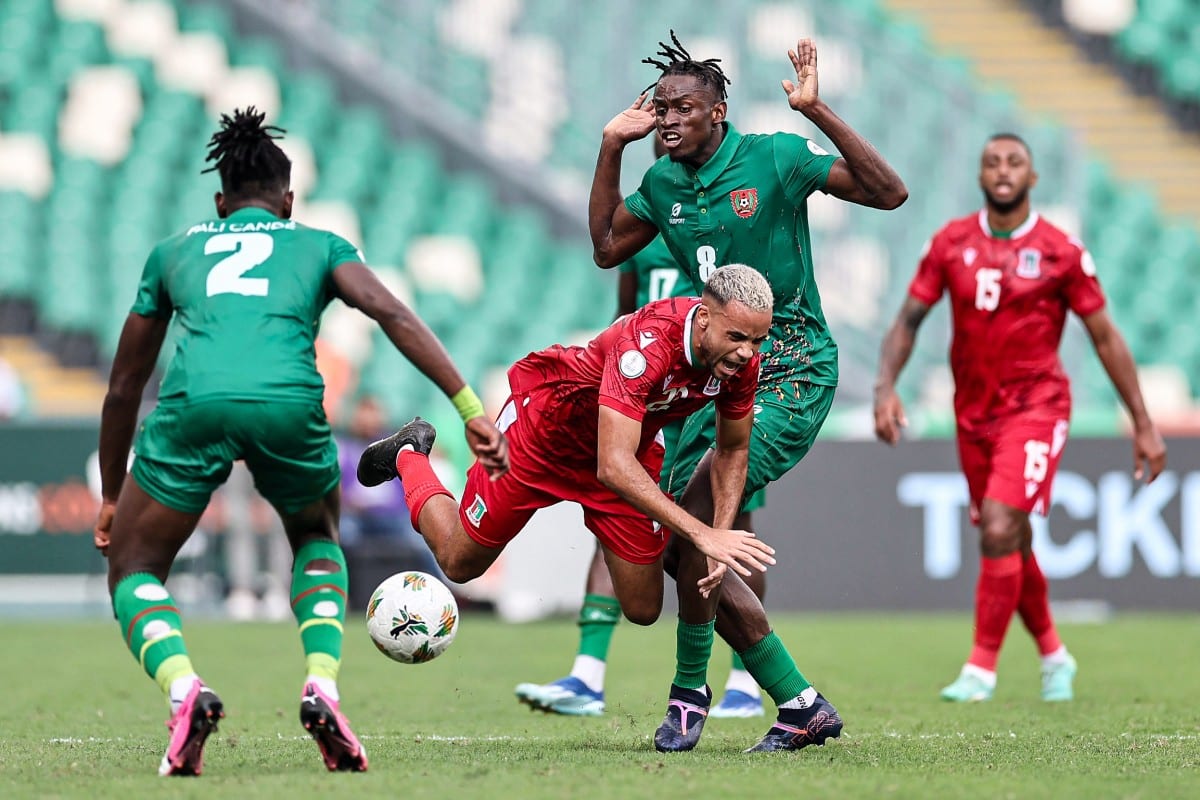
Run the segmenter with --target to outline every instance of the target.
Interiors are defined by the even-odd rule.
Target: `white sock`
[[[606,662],[591,656],[581,654],[576,656],[570,675],[580,680],[591,690],[599,693],[603,693],[606,667]]]
[[[738,691],[750,696],[761,698],[760,688],[748,671],[739,669],[732,669],[729,674],[725,687],[726,692],[733,691]]]
[[[817,694],[815,687],[809,686],[796,697],[779,705],[779,709],[803,709],[812,706],[815,701]]]
[[[1058,666],[1065,663],[1070,659],[1070,655],[1065,645],[1060,645],[1060,647],[1048,654],[1041,656],[1041,663],[1043,667],[1049,667]]]
[[[961,675],[972,675],[978,678],[988,687],[994,689],[997,682],[997,674],[995,671],[987,670],[979,666],[967,663],[962,667]]]
[[[174,679],[169,688],[168,697],[172,713],[175,713],[184,702],[194,683],[199,678],[194,672],[190,674]]]
[[[336,681],[322,676],[310,675],[306,677],[306,683],[312,683],[316,685],[318,689],[334,702],[338,702],[340,700]]]

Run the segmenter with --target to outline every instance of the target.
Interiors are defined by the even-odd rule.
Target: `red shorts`
[[[1052,483],[1066,443],[1069,421],[1064,418],[1049,418],[1026,416],[1014,416],[994,423],[982,432],[965,432],[960,429],[958,435],[958,447],[961,466],[968,483],[971,505],[970,510],[972,523],[979,524],[982,499],[989,498],[1028,513],[1048,514],[1050,504]]]
[[[466,532],[473,540],[486,547],[502,548],[522,530],[536,510],[564,501],[579,503],[583,509],[585,525],[605,547],[627,562],[641,565],[654,563],[664,552],[668,537],[659,525],[631,506],[598,481],[594,462],[587,468],[565,466],[560,462],[542,457],[536,428],[530,421],[541,414],[517,414],[517,405],[509,400],[497,421],[508,440],[511,470],[494,482],[478,462],[469,469],[459,511],[460,519]],[[639,461],[657,486],[664,453],[662,446],[654,445]]]

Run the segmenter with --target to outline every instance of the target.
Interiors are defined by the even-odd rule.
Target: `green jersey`
[[[160,406],[206,399],[278,399],[296,401],[323,399],[324,385],[315,363],[315,343],[321,313],[335,295],[331,272],[342,263],[364,261],[355,247],[339,236],[279,218],[262,208],[243,208],[225,218],[203,222],[157,244],[146,262],[132,313],[165,319],[176,313],[179,332],[176,349],[159,391]]]
[[[776,296],[769,351],[764,349],[763,374],[782,380],[800,380],[834,387],[838,381],[837,348],[826,323],[814,277],[806,203],[807,196],[823,187],[836,157],[802,136],[786,133],[741,135],[727,122],[725,136],[718,150],[699,169],[660,158],[646,173],[638,190],[624,201],[631,214],[656,226],[677,263],[686,266],[697,293],[713,270],[722,265],[742,262],[764,273]]]
[[[686,296],[696,294],[691,278],[683,273],[660,235],[648,245],[619,267],[621,273],[635,273],[637,286],[636,307],[640,308],[650,302],[672,297]]]

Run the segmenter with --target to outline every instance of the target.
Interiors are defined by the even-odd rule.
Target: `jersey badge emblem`
[[[710,377],[703,390],[703,394],[707,396],[714,396],[718,394],[722,383],[714,377]]]
[[[733,209],[738,216],[743,219],[750,218],[754,214],[758,203],[757,188],[733,190],[730,194],[730,198]]]
[[[626,378],[633,379],[639,377],[645,372],[647,364],[646,360],[642,353],[636,350],[629,350],[621,354],[619,361],[619,370]]]
[[[1018,253],[1018,264],[1016,270],[1016,275],[1021,278],[1034,279],[1041,277],[1040,262],[1041,255],[1038,250],[1030,248],[1023,248]]]
[[[964,266],[970,267],[976,259],[977,255],[976,249],[972,247],[968,247],[963,250],[962,255]]]
[[[468,518],[473,525],[478,527],[487,510],[486,506],[481,497],[477,494],[474,499],[474,501],[468,509],[466,513]]]

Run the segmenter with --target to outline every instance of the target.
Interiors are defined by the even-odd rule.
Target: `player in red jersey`
[[[671,298],[652,303],[617,321],[584,347],[553,346],[525,357],[508,370],[511,395],[497,420],[509,443],[510,471],[494,479],[478,463],[469,470],[461,504],[439,482],[426,459],[436,434],[432,426],[418,418],[392,436],[368,446],[359,463],[358,478],[366,486],[376,485],[400,475],[413,520],[451,581],[464,582],[483,574],[538,509],[566,500],[583,505],[585,524],[601,543],[621,610],[632,623],[647,625],[658,619],[663,599],[663,554],[667,528],[689,538],[709,559],[714,572],[700,582],[706,595],[720,583],[716,561],[746,575],[774,563],[773,550],[748,532],[728,529],[739,509],[746,476],[760,350],[770,327],[774,296],[764,278],[750,266],[730,265],[714,272],[701,298]],[[660,432],[664,424],[687,416],[711,402],[717,407],[717,440],[712,478],[716,510],[711,527],[687,513],[657,487],[664,454]]]
[[[943,699],[959,702],[989,700],[995,687],[998,654],[1013,613],[1017,612],[1037,644],[1042,660],[1042,699],[1049,701],[1072,700],[1076,663],[1059,638],[1050,613],[1047,584],[1032,551],[1029,513],[1048,513],[1051,485],[1066,441],[1071,405],[1069,382],[1057,354],[1068,309],[1080,316],[1104,367],[1133,421],[1134,476],[1152,482],[1166,466],[1166,448],[1144,405],[1132,355],[1108,313],[1091,256],[1080,242],[1031,211],[1029,193],[1037,179],[1028,145],[1017,135],[1002,133],[989,138],[981,158],[980,181],[986,204],[980,212],[947,223],[927,245],[903,306],[883,341],[874,402],[876,436],[895,445],[907,420],[893,385],[913,348],[918,327],[944,292],[950,296],[953,331],[950,361],[956,387],[955,404],[959,458],[969,486],[972,519],[981,533],[981,568],[976,592],[974,648],[958,679],[941,691]]]

